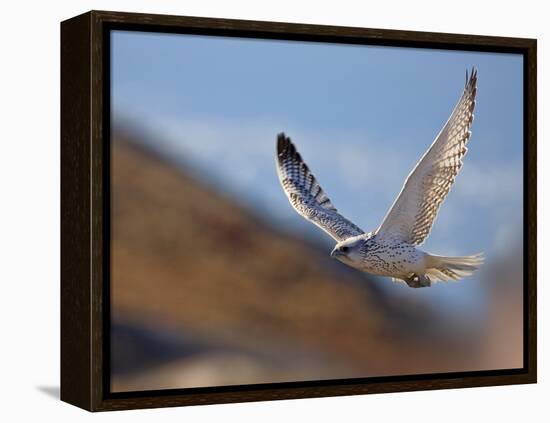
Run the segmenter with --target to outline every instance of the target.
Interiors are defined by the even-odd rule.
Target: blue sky
[[[363,46],[114,31],[112,35],[112,105],[114,120],[131,122],[154,135],[155,147],[193,168],[195,173],[229,196],[235,196],[253,210],[267,214],[276,225],[331,248],[332,240],[297,215],[291,208],[279,185],[274,163],[276,133],[283,131],[290,136],[325,190],[340,212],[367,231],[377,227],[401,188],[403,181],[447,120],[463,89],[466,69],[477,68],[479,76],[477,101],[471,141],[463,170],[440,212],[429,238],[422,248],[436,254],[459,255],[485,252],[488,262],[522,240],[522,110],[522,59],[521,55],[387,47]],[[436,295],[471,300],[477,291],[463,282]]]

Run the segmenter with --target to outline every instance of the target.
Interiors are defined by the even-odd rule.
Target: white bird
[[[293,208],[301,215],[325,231],[338,242],[330,255],[355,269],[377,275],[391,277],[395,280],[406,282],[409,287],[430,287],[432,282],[458,280],[471,275],[483,262],[483,254],[458,257],[448,257],[429,254],[418,248],[427,238],[441,205],[449,192],[462,165],[467,149],[475,104],[477,73],[474,68],[469,76],[466,72],[466,84],[461,97],[448,120],[430,147],[406,179],[402,189],[380,226],[376,230],[367,233],[339,213],[324,192],[289,138],[282,133],[277,136],[277,172],[283,188]]]

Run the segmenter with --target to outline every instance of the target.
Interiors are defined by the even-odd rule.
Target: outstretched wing
[[[377,232],[380,237],[390,236],[415,245],[419,245],[423,243],[430,231],[441,204],[449,192],[453,183],[463,164],[462,160],[467,151],[466,145],[471,135],[470,130],[474,115],[477,78],[477,73],[474,68],[470,76],[466,72],[466,82],[463,94],[445,125],[431,146],[407,178],[399,195],[387,214]]]
[[[338,241],[364,233],[360,228],[339,214],[314,177],[289,138],[282,133],[277,136],[277,170],[281,184],[291,204],[298,213],[318,226]]]

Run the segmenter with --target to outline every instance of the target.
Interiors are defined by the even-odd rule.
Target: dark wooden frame
[[[174,16],[93,11],[61,22],[61,400],[92,411],[329,396],[528,383],[536,383],[536,91],[536,40],[528,39],[403,31]],[[109,393],[108,386],[109,306],[108,280],[109,270],[109,109],[109,68],[110,49],[108,33],[110,29],[116,29],[332,42],[341,43],[419,47],[443,49],[522,53],[524,60],[524,267],[524,367],[519,369],[341,380],[320,382],[304,382],[125,393]]]

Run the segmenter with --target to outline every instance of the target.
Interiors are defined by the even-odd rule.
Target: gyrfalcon
[[[448,120],[430,147],[406,179],[401,191],[380,225],[376,230],[367,233],[339,213],[323,190],[289,138],[283,132],[277,136],[277,172],[283,188],[293,208],[301,215],[325,231],[337,241],[331,256],[358,270],[403,281],[409,286],[414,288],[431,286],[432,282],[458,280],[470,275],[483,263],[483,254],[458,257],[436,256],[417,249],[427,238],[441,205],[449,192],[462,166],[471,132],[477,85],[477,71],[473,68],[471,74],[466,73],[466,84],[461,97]]]

